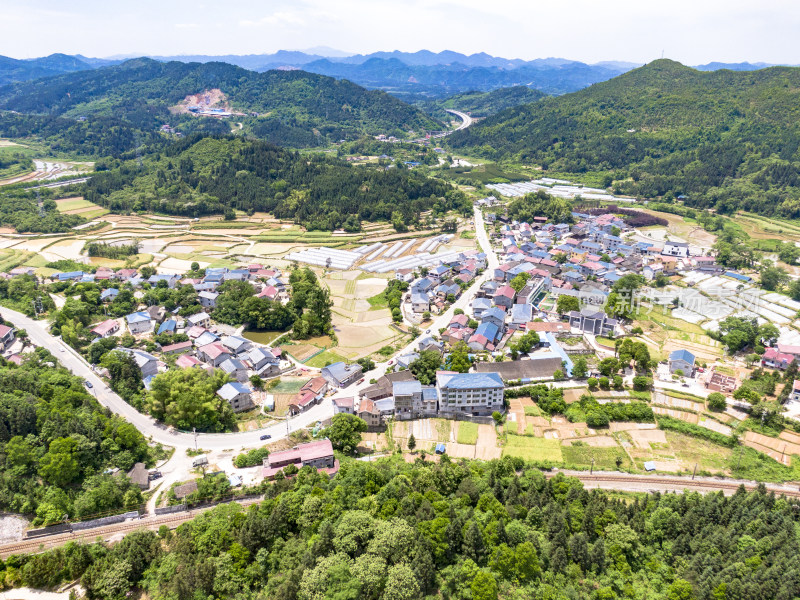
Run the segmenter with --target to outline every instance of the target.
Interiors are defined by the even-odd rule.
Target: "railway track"
[[[555,476],[560,472],[567,476],[576,478],[587,484],[593,483],[608,483],[618,485],[620,490],[627,486],[641,488],[635,491],[681,491],[685,489],[707,491],[735,492],[741,485],[748,491],[753,491],[761,484],[751,481],[729,480],[705,477],[692,479],[688,477],[665,476],[655,475],[634,475],[606,473],[590,473],[571,471],[560,471],[558,472],[545,472],[545,476],[549,479]],[[792,498],[800,498],[800,488],[794,486],[765,483],[766,491]]]
[[[590,487],[593,482],[600,489],[615,489],[623,491],[662,492],[690,490],[705,492],[721,492],[732,494],[742,485],[749,491],[753,491],[759,486],[758,482],[729,480],[703,477],[692,479],[685,477],[650,475],[633,475],[602,472],[591,473],[572,471],[549,471],[544,473],[548,479],[562,473],[567,476],[577,478]],[[35,538],[0,546],[0,558],[4,559],[14,554],[27,554],[40,552],[72,542],[94,543],[101,539],[106,541],[122,537],[128,533],[141,529],[156,530],[163,525],[173,529],[219,504],[177,513],[148,517],[142,519],[90,529]],[[792,498],[800,498],[800,487],[775,484],[764,484],[768,492]],[[260,502],[262,498],[250,498],[238,502],[244,507]],[[606,483],[604,488],[599,486]]]
[[[218,505],[204,507],[178,513],[149,517],[122,523],[72,532],[38,537],[0,546],[0,558],[4,559],[14,554],[28,554],[37,553],[72,542],[95,543],[99,538],[105,541],[122,537],[131,532],[141,529],[156,530],[165,525],[171,529],[175,529],[181,524]],[[249,498],[238,503],[244,507],[260,502],[262,498]]]

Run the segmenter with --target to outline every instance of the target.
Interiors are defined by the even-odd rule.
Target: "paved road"
[[[156,442],[181,449],[195,447],[195,437],[192,433],[170,432],[168,428],[151,417],[140,413],[109,388],[84,359],[71,348],[49,333],[47,322],[34,320],[21,313],[3,307],[0,311],[4,319],[11,322],[19,329],[25,329],[34,344],[49,349],[60,362],[74,374],[92,383],[92,387],[89,391],[96,397],[99,403],[127,420],[146,436]],[[207,450],[235,449],[261,446],[265,443],[259,439],[261,435],[268,433],[276,440],[287,436],[287,426],[286,421],[254,431],[223,434],[197,433],[197,446]],[[304,413],[289,419],[289,432],[301,429],[332,416],[333,410],[331,400],[326,400]]]
[[[427,137],[411,140],[412,143],[423,143],[427,140],[444,138],[450,135],[456,131],[459,131],[468,128],[476,121],[467,114],[463,112],[451,109],[444,109],[449,113],[453,114],[459,117],[462,121],[461,125],[454,129],[431,135]]]
[[[480,287],[485,281],[493,277],[494,270],[499,264],[498,258],[492,248],[485,227],[482,212],[476,207],[474,211],[474,220],[477,237],[481,249],[487,256],[487,267],[483,274],[475,279],[467,290],[451,305],[449,309],[434,319],[421,334],[420,338],[429,335],[424,332],[429,331],[433,334],[438,334],[439,329],[446,327],[454,317],[454,311],[460,308],[467,313],[471,313],[471,303]],[[386,374],[389,367],[389,361],[376,364],[376,368],[366,374],[364,383],[345,389],[339,396],[357,396],[360,390],[369,386],[368,379],[377,379]],[[400,356],[417,350],[419,339],[414,339],[393,356]]]
[[[463,112],[455,110],[450,109],[446,109],[446,112],[453,114],[457,116],[462,120],[462,124],[457,128],[452,131],[459,131],[465,129],[469,127],[473,124],[474,120],[470,116]],[[448,132],[442,136],[447,135],[453,132]]]

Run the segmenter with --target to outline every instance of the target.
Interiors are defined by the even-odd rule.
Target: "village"
[[[672,418],[725,435],[747,418],[753,403],[739,393],[753,364],[724,354],[721,343],[708,335],[730,316],[776,325],[758,367],[796,373],[800,337],[792,323],[800,305],[787,297],[758,290],[748,275],[719,266],[709,245],[696,245],[651,226],[631,226],[624,211],[572,212],[568,223],[537,215],[530,223],[509,218],[505,203],[492,196],[476,199],[473,219],[461,225],[477,234],[477,247],[453,248],[451,234],[429,238],[410,252],[415,240],[372,244],[345,250],[320,247],[291,252],[273,265],[250,263],[229,267],[199,267],[180,272],[165,269],[97,267],[38,275],[33,267],[16,267],[3,276],[8,280],[24,276],[54,290],[97,289],[101,308],[87,327],[93,341],[80,358],[108,382],[112,376],[90,349],[103,342],[134,359],[146,394],[160,374],[180,368],[224,372],[226,381],[215,392],[239,417],[239,431],[255,431],[305,415],[313,417],[313,436],[341,413],[356,415],[367,424],[360,451],[379,456],[398,449],[464,457],[494,458],[507,455],[572,464],[678,472],[690,469],[691,461],[671,434],[653,425],[653,415]],[[388,354],[371,349],[361,356],[308,364],[312,352],[303,354],[288,334],[270,332],[269,341],[214,318],[225,282],[247,282],[255,298],[286,306],[292,299],[291,271],[306,264],[334,291],[339,281],[368,279],[371,293],[399,299],[388,307],[400,336]],[[189,471],[228,471],[233,488],[276,476],[286,465],[314,465],[333,475],[339,465],[329,440],[294,436],[295,447],[282,440],[263,460],[263,466],[239,474],[229,454],[210,453],[182,466],[166,479],[175,488],[158,502],[180,502],[198,491]],[[789,433],[775,440],[749,431],[742,442],[787,466],[796,440]],[[187,314],[173,302],[154,304],[149,290],[184,290],[196,294],[197,310]],[[5,325],[0,334],[6,360],[19,362],[32,347],[14,337],[15,329]],[[800,380],[795,380],[783,394],[787,418],[800,413]],[[146,490],[154,476],[138,464],[132,473]],[[623,414],[605,430],[597,415],[615,410]],[[646,423],[630,417],[643,401],[649,401]],[[722,412],[712,412],[708,398],[714,394],[723,394]],[[542,410],[544,393],[561,409]],[[101,316],[118,313],[119,302],[132,309],[121,317]],[[271,434],[262,434],[260,443],[275,445]],[[333,347],[321,355],[339,359]]]

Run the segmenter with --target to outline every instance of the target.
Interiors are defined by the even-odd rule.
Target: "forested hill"
[[[442,118],[444,109],[453,109],[467,112],[473,117],[487,117],[498,113],[505,109],[537,101],[547,95],[543,92],[524,86],[514,86],[502,88],[487,92],[481,91],[472,91],[456,94],[443,99],[420,102],[419,106],[438,118]]]
[[[800,595],[800,569],[797,503],[759,490],[726,497],[721,493],[641,494],[634,497],[583,489],[580,481],[559,475],[549,480],[536,468],[508,458],[492,461],[451,461],[445,454],[439,463],[423,460],[408,465],[399,457],[367,462],[344,459],[334,479],[309,467],[264,486],[265,500],[246,509],[235,503],[219,505],[170,531],[165,527],[157,533],[140,529],[113,545],[75,543],[37,554],[15,557],[2,565],[7,585],[57,589],[62,582],[79,579],[91,600],[117,600],[138,594],[156,600],[236,599],[305,600],[496,600],[500,599],[595,600],[637,599],[658,600],[790,600]]]
[[[668,60],[658,60],[613,79],[565,96],[550,98],[508,110],[448,138],[453,147],[495,159],[512,158],[542,165],[546,171],[565,172],[608,171],[607,183],[626,193],[647,197],[687,195],[689,204],[730,212],[739,208],[791,217],[800,217],[800,69],[779,67],[747,72],[727,71],[701,72]]]
[[[354,232],[360,228],[359,221],[391,220],[400,228],[416,222],[421,212],[431,210],[442,212],[455,208],[470,211],[470,204],[465,195],[442,181],[432,179],[417,171],[409,171],[401,166],[392,168],[355,166],[339,159],[321,154],[304,155],[277,147],[265,142],[232,137],[223,138],[191,136],[173,143],[162,151],[145,156],[141,168],[136,160],[110,160],[97,162],[97,172],[86,185],[85,198],[119,212],[148,211],[194,216],[217,213],[232,214],[233,210],[270,212],[279,218],[290,219],[314,229],[330,230],[341,227]]]
[[[367,90],[353,83],[301,71],[270,71],[258,73],[223,63],[199,63],[163,62],[140,58],[114,66],[60,75],[0,88],[0,109],[29,113],[78,117],[101,115],[119,118],[145,129],[155,129],[163,125],[202,120],[216,122],[218,132],[226,132],[242,121],[245,132],[278,143],[295,146],[315,146],[352,135],[385,133],[403,136],[410,130],[440,129],[441,125],[417,109],[383,92]],[[221,102],[224,107],[245,114],[225,121],[179,114],[173,109],[188,97],[219,89],[225,95]]]

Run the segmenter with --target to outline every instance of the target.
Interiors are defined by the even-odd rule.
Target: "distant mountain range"
[[[357,84],[303,71],[271,71],[260,73],[221,62],[200,63],[162,62],[147,58],[139,58],[105,68],[80,71],[0,87],[0,110],[55,117],[109,117],[129,123],[145,131],[153,131],[168,123],[186,133],[200,129],[206,132],[228,133],[232,128],[281,145],[296,147],[320,146],[344,138],[381,134],[403,136],[410,130],[418,132],[441,129],[442,124],[424,114],[421,110],[379,90],[367,90]],[[222,110],[232,119],[203,118],[191,115],[189,108],[200,105],[207,111]]]
[[[718,70],[706,73],[663,58],[581,91],[556,97],[548,97],[507,109],[447,138],[445,144],[468,155],[538,165],[547,173],[605,173],[603,186],[644,198],[687,196],[686,204],[728,214],[740,209],[794,219],[800,218],[800,68],[781,67],[753,70]]]
[[[614,77],[642,65],[623,61],[607,61],[591,64],[560,58],[547,58],[531,60],[511,59],[478,53],[468,55],[447,50],[437,53],[426,50],[411,52],[392,51],[350,55],[331,48],[318,47],[305,50],[282,50],[271,54],[150,56],[161,62],[177,61],[187,63],[224,62],[254,71],[299,69],[340,79],[345,78],[370,89],[380,89],[401,97],[418,94],[431,99],[469,91],[489,91],[503,87],[524,86],[554,95],[571,92]],[[77,55],[54,54],[47,57],[21,60],[0,56],[0,85],[117,64],[135,56],[98,59]],[[704,71],[726,69],[741,71],[755,70],[771,66],[765,63],[730,63],[712,62],[695,68]]]

